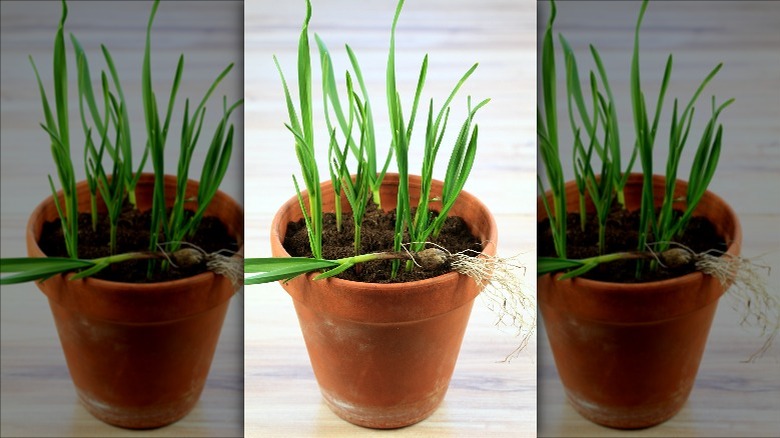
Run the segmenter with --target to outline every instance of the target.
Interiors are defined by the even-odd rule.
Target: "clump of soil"
[[[361,247],[360,254],[393,251],[393,244],[395,220],[395,210],[385,212],[372,203],[368,204],[361,228]],[[426,271],[416,267],[411,272],[401,268],[395,279],[391,278],[392,261],[385,261],[368,262],[357,265],[338,275],[339,278],[355,281],[377,283],[406,282],[430,278],[449,272],[449,266],[443,266],[436,270]],[[339,232],[336,226],[336,215],[332,213],[325,213],[323,219],[323,259],[336,259],[354,256],[354,223],[351,213],[342,213],[342,226]],[[482,251],[482,242],[472,234],[461,217],[451,216],[446,219],[441,232],[437,238],[430,237],[430,241],[453,253],[470,250],[475,255]],[[303,219],[288,224],[283,246],[291,256],[304,257],[312,257],[305,223]],[[405,232],[403,242],[409,242],[409,236]]]
[[[655,281],[672,278],[693,272],[697,269],[693,263],[677,268],[670,268],[659,266],[655,272],[648,272],[640,279],[636,278],[636,260],[622,260],[603,264],[586,273],[581,277],[602,281],[626,283]],[[605,254],[618,252],[638,250],[639,211],[628,211],[615,207],[610,213],[607,220]],[[595,214],[588,214],[584,232],[581,227],[579,213],[568,213],[567,218],[567,259],[580,259],[598,256],[598,222]],[[683,235],[672,241],[685,245],[697,254],[710,250],[727,251],[727,245],[723,238],[718,235],[713,224],[704,217],[693,217]],[[556,257],[549,220],[545,219],[538,224],[537,233],[538,255],[542,257]],[[654,242],[655,238],[651,235],[648,239],[648,243]],[[675,215],[680,216],[683,212],[675,209]]]
[[[187,268],[170,266],[167,271],[153,273],[152,277],[147,278],[148,260],[132,260],[113,264],[96,274],[92,277],[113,281],[135,283],[146,283],[166,281],[189,277],[208,271],[205,262]],[[117,254],[140,251],[149,250],[151,216],[151,211],[142,212],[126,207],[120,215],[117,230]],[[78,256],[82,259],[92,259],[111,255],[109,246],[110,240],[110,227],[107,214],[99,214],[96,230],[93,231],[91,215],[87,213],[79,213]],[[222,222],[215,217],[203,217],[194,238],[185,240],[201,248],[207,253],[223,250],[238,251],[238,245],[236,239],[230,235]],[[45,223],[38,243],[42,251],[49,257],[68,257],[60,219]],[[166,242],[166,237],[162,234],[159,238],[160,243]]]

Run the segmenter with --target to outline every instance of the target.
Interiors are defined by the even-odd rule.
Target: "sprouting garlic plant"
[[[378,260],[393,260],[393,275],[403,266],[407,269],[436,270],[449,265],[450,270],[470,277],[482,288],[492,310],[498,312],[499,324],[513,326],[521,337],[520,351],[535,330],[535,297],[519,284],[523,269],[512,260],[483,254],[451,253],[444,248],[431,247],[429,239],[439,234],[471,171],[477,152],[479,129],[475,122],[477,112],[488,103],[487,99],[472,104],[471,96],[466,98],[467,112],[452,146],[441,193],[435,193],[431,190],[434,165],[445,140],[445,133],[450,120],[451,105],[461,88],[478,67],[475,63],[463,74],[440,106],[431,99],[425,103],[422,96],[428,74],[429,57],[425,54],[420,68],[410,107],[405,107],[396,82],[396,29],[404,3],[400,0],[397,4],[391,28],[390,45],[385,73],[386,96],[390,128],[389,149],[386,155],[379,154],[377,145],[382,143],[375,131],[375,113],[357,56],[350,46],[346,45],[351,67],[345,74],[346,95],[339,95],[332,56],[324,40],[315,34],[320,57],[323,102],[328,150],[328,168],[335,195],[334,211],[339,222],[341,213],[341,195],[347,198],[355,222],[354,255],[334,260],[322,258],[322,198],[317,163],[315,159],[311,71],[308,30],[311,17],[311,2],[307,2],[307,9],[298,44],[298,101],[297,105],[278,60],[273,58],[281,78],[289,119],[285,126],[293,135],[296,153],[307,192],[304,196],[294,175],[293,180],[306,227],[313,257],[277,257],[245,259],[246,285],[290,280],[302,274],[318,272],[313,279],[320,280],[335,276],[362,263]],[[390,210],[394,206],[382,204],[379,188],[394,156],[399,177],[393,250],[379,253],[362,253],[360,242],[361,223],[367,204],[372,202],[379,208]],[[422,138],[421,189],[418,202],[414,202],[409,186],[409,150],[416,145],[415,129],[424,131]],[[417,123],[418,115],[424,115],[424,120]]]
[[[182,241],[195,233],[207,207],[216,193],[227,171],[233,147],[234,128],[228,119],[244,100],[228,105],[224,98],[219,122],[212,136],[200,176],[195,210],[186,210],[184,204],[191,201],[185,192],[193,152],[201,136],[207,101],[218,85],[232,68],[232,63],[220,73],[192,112],[186,98],[179,142],[179,157],[176,176],[178,183],[172,208],[166,207],[164,185],[165,164],[163,156],[184,68],[184,55],[180,55],[165,110],[158,105],[157,96],[152,88],[151,67],[151,42],[152,26],[160,1],[156,0],[152,6],[146,30],[146,38],[141,71],[141,91],[147,138],[143,142],[143,155],[137,168],[133,164],[133,147],[127,101],[111,53],[105,46],[100,46],[107,69],[100,72],[100,92],[94,90],[86,51],[74,34],[70,34],[77,67],[77,82],[80,122],[86,138],[83,157],[91,209],[92,227],[96,227],[98,203],[102,202],[106,207],[110,225],[110,242],[106,243],[113,255],[91,265],[98,268],[88,270],[89,276],[111,264],[129,258],[116,252],[116,232],[120,212],[126,204],[137,209],[136,186],[147,160],[151,160],[155,177],[152,207],[149,252],[159,254],[159,245],[163,236],[168,242],[167,252],[175,252]],[[63,0],[61,16],[55,37],[53,54],[54,106],[49,100],[34,61],[30,59],[37,81],[43,109],[44,121],[41,126],[48,135],[62,193],[63,202],[59,201],[53,178],[48,177],[61,223],[68,255],[74,261],[78,260],[78,204],[75,174],[72,159],[68,110],[68,63],[64,29],[68,13],[67,3]],[[13,264],[3,262],[3,272],[28,272],[21,278],[46,278],[56,267],[41,271],[37,261],[26,263],[15,259]],[[165,268],[166,263],[154,264],[159,257],[142,257],[150,260],[149,273],[156,269]],[[88,265],[63,261],[62,268],[76,269]],[[49,264],[57,264],[62,260],[52,259]],[[103,105],[102,112],[98,104],[99,97]],[[34,272],[42,272],[40,277],[35,277]]]
[[[380,186],[392,159],[393,149],[389,148],[380,170],[376,148],[377,144],[372,106],[360,65],[356,55],[349,45],[345,46],[354,74],[360,89],[360,95],[355,93],[351,74],[347,72],[346,77],[348,109],[349,119],[346,118],[337,87],[330,53],[325,42],[315,33],[321,61],[323,103],[325,119],[328,131],[335,135],[336,130],[333,125],[332,116],[334,116],[343,135],[346,146],[358,159],[358,165],[365,165],[365,173],[371,193],[373,203],[381,208]],[[353,137],[353,116],[356,109],[362,111],[365,127],[361,123],[361,128],[356,132],[357,140]],[[340,206],[337,200],[336,206],[337,220],[340,213]],[[338,195],[338,182],[334,182],[334,189]],[[359,149],[359,143],[364,144],[363,153]]]
[[[559,260],[540,258],[540,273],[575,268],[566,277],[583,274],[600,263],[622,258],[613,254],[604,254],[604,237],[607,215],[616,202],[620,208],[625,208],[624,187],[636,159],[642,165],[643,185],[641,198],[638,252],[645,251],[651,239],[661,244],[655,251],[661,252],[668,248],[668,242],[681,235],[706,190],[716,170],[722,142],[723,126],[718,124],[718,116],[734,99],[728,100],[718,105],[712,96],[712,110],[698,144],[690,171],[684,213],[680,215],[673,214],[674,192],[680,159],[691,130],[695,104],[703,90],[722,67],[719,63],[703,80],[680,114],[678,110],[678,99],[674,99],[669,136],[669,152],[666,164],[664,197],[660,208],[656,210],[653,191],[653,153],[666,92],[672,70],[673,56],[668,57],[652,119],[641,87],[639,35],[648,0],[642,3],[635,29],[630,74],[630,91],[635,132],[635,143],[626,169],[622,169],[617,114],[617,103],[610,88],[607,71],[596,48],[591,45],[590,50],[598,73],[589,72],[589,87],[592,103],[589,111],[581,86],[575,54],[567,40],[561,34],[560,39],[564,54],[569,124],[574,134],[574,173],[578,191],[581,221],[584,225],[585,199],[593,203],[599,224],[599,250],[604,257],[593,258],[583,265],[566,259],[566,199],[558,133],[558,111],[556,105],[556,75],[553,24],[557,13],[555,3],[551,0],[551,14],[543,37],[541,71],[543,109],[537,109],[539,151],[552,197],[552,205],[548,202],[542,177],[538,179],[539,192],[551,226],[555,250]],[[645,263],[646,257],[638,257],[637,276],[657,266],[656,262]],[[597,158],[601,162],[600,171],[595,171]]]
[[[442,206],[435,212],[431,207],[431,186],[433,169],[448,123],[451,103],[460,88],[477,67],[476,63],[463,75],[441,107],[435,113],[433,99],[429,102],[425,130],[421,195],[413,218],[408,182],[409,172],[409,150],[428,69],[428,56],[424,57],[408,118],[402,106],[396,83],[395,56],[395,31],[404,2],[400,0],[397,5],[392,27],[386,73],[386,88],[391,135],[389,150],[383,165],[378,162],[373,111],[358,60],[351,48],[347,47],[353,72],[346,74],[347,97],[343,100],[339,96],[330,53],[323,39],[316,36],[321,61],[323,98],[329,143],[329,170],[336,196],[334,210],[340,215],[342,191],[350,204],[355,222],[355,254],[359,256],[361,220],[367,201],[380,202],[378,188],[394,155],[399,176],[394,245],[396,253],[402,250],[404,233],[408,232],[414,251],[420,251],[431,234],[436,237],[465,183],[473,165],[478,143],[478,128],[474,123],[475,114],[490,100],[486,99],[473,106],[468,98],[468,113],[453,146],[444,180],[444,190],[438,198]],[[311,3],[307,1],[307,11],[298,44],[298,109],[295,104],[287,82],[278,61],[274,58],[281,77],[289,118],[286,128],[292,132],[308,199],[304,199],[296,177],[294,182],[305,221],[313,257],[322,259],[322,219],[323,209],[318,168],[315,158],[312,93],[308,29],[311,16]],[[349,170],[349,155],[357,162],[355,174]],[[413,269],[410,261],[406,269]]]
[[[537,109],[539,152],[551,191],[552,204],[547,200],[542,179],[538,179],[539,192],[550,223],[557,257],[538,257],[537,275],[561,272],[560,280],[577,277],[601,265],[618,260],[637,260],[637,276],[659,266],[673,267],[692,266],[698,271],[716,278],[724,288],[731,288],[729,294],[745,323],[760,330],[765,342],[748,360],[753,361],[768,349],[780,330],[780,305],[767,286],[768,268],[759,264],[756,260],[721,252],[715,249],[698,253],[673,241],[682,234],[713,177],[717,167],[723,139],[723,127],[718,121],[720,115],[735,99],[719,103],[714,96],[710,99],[710,111],[699,140],[688,176],[688,188],[685,194],[682,213],[675,213],[675,185],[684,148],[691,136],[696,102],[706,87],[721,69],[723,64],[716,65],[705,77],[685,104],[674,98],[668,138],[668,153],[664,171],[665,183],[661,206],[655,207],[652,179],[654,166],[653,157],[663,105],[673,66],[673,55],[667,57],[654,112],[650,111],[640,82],[640,29],[648,4],[647,0],[642,3],[635,29],[629,81],[635,135],[636,139],[627,168],[621,169],[616,105],[599,52],[591,45],[590,51],[598,73],[589,74],[592,104],[589,112],[581,88],[575,55],[567,40],[560,36],[565,62],[569,122],[574,136],[574,170],[581,214],[586,198],[594,205],[599,223],[599,242],[603,249],[602,231],[605,226],[604,211],[615,206],[625,208],[622,189],[636,158],[642,167],[643,186],[640,210],[639,245],[635,250],[613,253],[600,252],[598,256],[581,259],[566,258],[566,198],[557,131],[556,80],[553,26],[556,14],[555,2],[551,1],[551,13],[543,39],[541,68],[543,109]],[[594,171],[596,158],[602,161],[598,176]]]

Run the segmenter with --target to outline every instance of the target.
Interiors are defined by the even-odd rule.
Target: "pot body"
[[[549,274],[538,278],[539,306],[558,371],[569,401],[579,413],[593,422],[610,427],[630,429],[648,427],[662,422],[675,415],[686,401],[692,388],[718,302],[725,289],[715,278],[698,272],[668,280],[635,284],[608,283],[578,278],[560,281]],[[708,217],[728,244],[728,254],[739,255],[742,236],[736,215],[723,200],[707,191],[697,208],[696,215]],[[627,208],[631,210],[639,208],[643,176],[634,173],[629,178],[625,193]],[[571,182],[566,184],[567,208],[570,213],[578,208],[576,185]],[[664,177],[654,176],[653,182],[656,205],[660,205],[664,184]],[[684,196],[687,184],[678,180],[675,197]],[[538,205],[538,220],[546,217],[543,207]]]
[[[48,298],[71,376],[80,400],[91,414],[107,423],[126,428],[152,428],[167,425],[185,416],[195,406],[204,386],[228,306],[235,289],[227,278],[209,272],[181,280],[144,284],[121,283],[96,279],[68,280],[73,274],[56,276],[37,284]],[[243,232],[243,212],[238,203],[219,191],[205,214],[218,217],[240,242]],[[37,245],[44,222],[58,218],[51,196],[36,208],[28,223],[27,235],[28,255],[36,257],[45,256]],[[137,186],[137,201],[141,211],[150,208],[152,198],[153,174],[143,174]],[[88,187],[83,181],[77,185],[80,211],[89,211]],[[173,194],[176,182],[175,176],[165,176],[166,194]],[[197,182],[188,180],[188,197],[197,195]]]
[[[361,283],[334,278],[313,281],[314,274],[298,277],[282,285],[292,297],[315,375],[326,403],[340,417],[354,424],[374,428],[398,428],[419,422],[433,413],[445,396],[475,298],[481,289],[471,278],[454,272],[430,279],[406,283],[388,284]],[[451,212],[465,220],[474,235],[488,242],[484,253],[494,255],[497,235],[493,217],[480,201],[463,191]],[[274,256],[289,256],[282,245],[288,223],[302,217],[297,199],[293,198],[284,205],[275,216],[272,226],[272,250]],[[381,192],[382,206],[395,208],[398,180],[398,175],[387,174]],[[324,207],[333,209],[334,193],[330,183],[324,183],[322,189]],[[417,202],[420,185],[419,177],[410,176],[410,189],[413,205]],[[435,180],[432,189],[433,195],[441,193],[441,183]]]

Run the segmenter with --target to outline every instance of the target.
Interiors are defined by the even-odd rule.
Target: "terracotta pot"
[[[67,278],[74,274],[56,276],[39,283],[39,287],[48,298],[71,376],[80,400],[91,414],[107,423],[128,428],[151,428],[167,425],[185,416],[195,405],[204,386],[230,299],[235,291],[228,278],[208,272],[184,279],[150,284],[121,283],[90,278],[72,281]],[[219,218],[240,242],[243,232],[243,211],[237,203],[222,192],[218,192],[205,214]],[[37,244],[44,222],[58,218],[52,196],[35,208],[28,223],[27,234],[28,254],[33,257],[45,257]],[[145,173],[140,179],[137,188],[138,207],[142,210],[150,209],[154,176]],[[79,196],[79,211],[89,211],[89,200],[86,182],[76,185]],[[176,182],[175,176],[165,176],[166,193],[173,195]],[[193,196],[197,194],[197,182],[188,180],[187,193]]]
[[[698,272],[668,280],[635,284],[609,283],[578,278],[560,281],[548,274],[538,278],[539,305],[558,371],[568,399],[578,412],[593,422],[610,427],[630,429],[648,427],[663,422],[675,415],[686,401],[692,388],[719,299],[725,290],[715,278]],[[728,254],[739,255],[742,235],[736,215],[724,201],[708,191],[702,199],[695,214],[709,219],[728,243]],[[642,178],[640,174],[631,174],[625,191],[628,210],[639,209]],[[567,207],[569,212],[577,211],[576,185],[571,182],[566,185]],[[653,182],[656,205],[660,205],[664,184],[664,177],[654,176]],[[683,196],[688,184],[678,180],[674,196]],[[543,207],[538,203],[538,221],[546,217]]]
[[[354,424],[374,428],[398,428],[419,422],[434,412],[445,396],[474,301],[480,290],[471,278],[454,272],[430,279],[396,284],[378,284],[354,282],[335,278],[313,281],[314,274],[298,277],[282,285],[293,299],[314,372],[326,403],[338,416]],[[474,235],[481,240],[491,242],[483,252],[494,255],[497,235],[494,218],[480,201],[464,191],[450,213],[465,219]],[[273,220],[271,241],[273,256],[289,256],[282,246],[288,223],[302,218],[297,198],[291,198],[277,213]],[[387,174],[381,189],[381,205],[395,207],[398,181],[398,174]],[[334,194],[330,183],[324,183],[322,187],[324,207],[333,210]],[[420,178],[412,176],[410,180],[410,194],[415,205],[419,196]],[[441,182],[433,181],[433,194],[441,193]]]

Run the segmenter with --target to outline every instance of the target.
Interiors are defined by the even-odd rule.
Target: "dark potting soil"
[[[674,269],[659,266],[657,271],[647,273],[639,281],[636,277],[636,260],[623,260],[603,264],[586,273],[582,277],[601,281],[627,283],[655,281],[681,276],[695,271],[693,264]],[[608,217],[606,231],[606,247],[604,253],[610,253],[636,250],[638,243],[639,211],[629,212],[615,207]],[[598,256],[598,222],[595,214],[588,214],[584,232],[582,231],[579,213],[568,213],[567,218],[567,259],[580,259]],[[686,246],[697,253],[712,250],[726,251],[727,245],[723,238],[718,235],[713,224],[704,217],[692,217],[683,236],[672,240]],[[545,219],[538,224],[537,235],[538,255],[542,257],[556,257],[549,220]],[[648,242],[654,242],[654,236],[648,236]],[[675,214],[679,216],[682,212],[675,209]]]
[[[148,260],[132,260],[113,264],[93,276],[105,280],[134,283],[145,283],[166,281],[190,277],[207,271],[205,262],[186,268],[170,266],[168,270],[155,273],[147,279]],[[126,208],[120,215],[117,230],[117,254],[149,250],[151,213]],[[107,214],[99,214],[96,230],[93,231],[91,215],[82,212],[79,216],[78,250],[79,258],[88,259],[110,256],[110,228]],[[236,240],[230,236],[224,224],[215,217],[204,217],[194,237],[185,241],[196,245],[208,253],[224,250],[236,251],[239,249]],[[53,257],[68,257],[60,219],[44,223],[39,244],[45,255]],[[167,238],[160,234],[159,243],[165,243]]]
[[[372,261],[355,266],[338,275],[339,278],[355,281],[377,283],[406,282],[430,278],[449,272],[449,265],[432,271],[425,271],[417,267],[410,271],[401,268],[395,279],[391,278],[392,261]],[[369,202],[361,228],[361,247],[360,254],[379,252],[392,251],[395,221],[395,210],[385,212]],[[354,223],[351,213],[342,213],[342,226],[339,232],[336,226],[336,215],[332,213],[325,213],[323,219],[323,258],[330,260],[354,256]],[[474,256],[482,251],[482,243],[472,234],[463,220],[459,217],[452,216],[447,218],[438,237],[428,240],[453,253],[469,250],[475,251]],[[291,256],[308,257],[312,256],[304,219],[289,223],[283,245]],[[409,242],[409,236],[405,232],[403,242]]]

